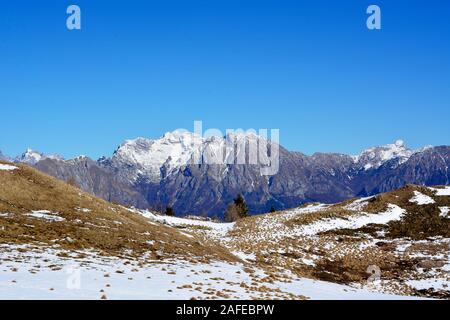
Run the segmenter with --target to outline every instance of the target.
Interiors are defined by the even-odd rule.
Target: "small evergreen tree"
[[[239,193],[238,195],[228,206],[225,212],[224,219],[228,222],[233,222],[238,220],[239,219],[244,218],[248,216],[248,207],[243,196]]]
[[[166,208],[165,215],[169,216],[173,216],[171,217],[175,216],[175,212],[173,208],[171,207],[173,206],[167,206]]]

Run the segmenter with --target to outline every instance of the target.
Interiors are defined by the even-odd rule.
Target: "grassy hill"
[[[152,223],[140,215],[124,207],[112,204],[84,192],[77,188],[24,165],[1,163],[5,165],[15,166],[13,170],[0,170],[0,243],[9,243],[20,244],[29,243],[39,245],[57,245],[62,248],[73,249],[95,249],[105,254],[121,254],[126,251],[138,256],[144,253],[152,253],[153,258],[161,259],[175,256],[205,260],[213,258],[224,260],[235,260],[237,259],[218,246],[209,247],[202,244],[195,237],[183,233],[178,230],[156,223]]]

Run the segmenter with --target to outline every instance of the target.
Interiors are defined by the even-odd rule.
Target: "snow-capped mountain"
[[[14,161],[18,163],[24,163],[30,165],[34,165],[40,161],[47,159],[60,160],[64,160],[63,158],[57,155],[47,155],[41,152],[33,150],[29,148],[25,151],[25,152],[15,158]]]
[[[107,200],[141,208],[163,208],[171,204],[177,214],[195,214],[222,215],[228,203],[239,193],[244,195],[252,213],[267,212],[272,206],[278,209],[292,208],[305,202],[337,202],[357,196],[365,196],[397,189],[409,183],[421,185],[450,185],[450,146],[428,147],[417,150],[410,150],[403,141],[399,140],[392,144],[367,149],[357,156],[327,153],[316,153],[310,157],[298,152],[290,152],[279,145],[279,170],[275,175],[267,176],[261,174],[261,168],[270,161],[267,154],[258,153],[258,163],[252,163],[246,155],[249,147],[267,142],[264,138],[253,134],[230,134],[224,137],[212,137],[206,138],[187,132],[170,132],[158,139],[139,138],[123,142],[112,155],[95,161],[85,157],[63,161],[31,151],[21,158],[40,170],[63,180],[74,177],[81,188]],[[236,159],[246,159],[243,165]],[[271,150],[276,144],[268,144]]]
[[[355,162],[359,168],[366,170],[377,169],[385,163],[389,161],[396,160],[396,165],[402,164],[408,160],[414,153],[419,151],[414,151],[408,148],[403,140],[398,140],[394,142],[396,143],[370,148],[365,150],[359,155],[353,157]]]
[[[115,168],[117,173],[125,179],[135,181],[144,178],[149,181],[157,183],[162,180],[166,176],[176,171],[183,166],[199,164],[219,165],[236,163],[237,159],[245,157],[245,151],[250,145],[257,146],[263,143],[268,144],[267,140],[255,134],[249,133],[244,134],[236,133],[229,133],[224,137],[212,136],[207,138],[201,137],[195,133],[174,131],[165,134],[160,139],[152,140],[144,138],[140,138],[125,141],[114,153],[110,159],[104,158],[100,159],[100,163]],[[268,163],[267,156],[260,154],[260,162],[264,163]]]
[[[124,168],[125,170],[119,173],[129,179],[136,181],[140,176],[144,176],[153,182],[157,182],[161,180],[161,169],[164,164],[169,168],[173,168],[188,164],[195,150],[194,145],[202,144],[202,139],[194,134],[174,132],[168,133],[159,139],[155,140],[140,138],[125,141],[114,153],[109,162],[113,168]],[[108,160],[103,159],[104,163]]]

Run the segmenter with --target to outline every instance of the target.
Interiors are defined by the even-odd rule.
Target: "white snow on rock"
[[[10,171],[18,169],[16,166],[9,165],[5,164],[0,164],[0,171]]]
[[[414,191],[414,197],[409,200],[411,202],[415,203],[419,205],[432,204],[436,202],[432,199],[432,198],[417,191]]]
[[[216,136],[202,137],[194,133],[183,131],[169,132],[159,139],[153,140],[144,138],[140,138],[125,141],[114,153],[111,159],[102,158],[102,161],[110,162],[113,166],[121,168],[126,168],[126,173],[121,172],[127,179],[134,180],[138,179],[140,176],[144,176],[154,182],[159,182],[162,176],[161,169],[164,166],[164,173],[169,174],[184,165],[192,163],[219,164],[234,163],[234,151],[238,159],[245,150],[246,144],[256,146],[262,143],[267,143],[267,139],[251,132],[245,133],[229,133],[224,137]],[[270,163],[269,158],[263,154],[259,154],[259,163]],[[232,150],[235,145],[237,150]]]
[[[247,253],[240,251],[232,251],[232,254],[239,258],[239,259],[247,261],[256,261],[256,255],[253,253]]]
[[[44,219],[53,222],[60,222],[65,220],[64,218],[60,217],[57,214],[59,213],[53,213],[49,211],[45,210],[40,210],[36,211],[32,211],[32,213],[24,214],[27,216],[33,217],[35,218]]]
[[[63,160],[64,159],[60,156],[56,155],[47,155],[41,152],[36,151],[29,148],[24,152],[24,153],[17,157],[16,157],[14,161],[18,163],[24,163],[30,165],[34,165],[40,161],[47,159]]]
[[[428,188],[431,190],[436,192],[436,196],[450,196],[450,186],[446,186],[443,188]]]
[[[382,146],[375,147],[365,150],[359,155],[352,157],[354,162],[359,164],[360,167],[365,170],[373,169],[377,169],[385,163],[393,159],[398,159],[398,165],[406,162],[414,153],[422,151],[418,150],[415,151],[407,148],[406,143],[402,140],[396,140],[393,144],[389,144]]]
[[[449,212],[450,212],[450,207],[439,207],[440,211],[441,211],[440,216],[443,217],[447,217]]]

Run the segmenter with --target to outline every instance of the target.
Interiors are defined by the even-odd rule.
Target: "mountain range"
[[[154,140],[143,138],[125,141],[117,148],[111,157],[102,157],[96,161],[84,156],[66,160],[59,156],[45,154],[29,149],[14,160],[0,153],[0,159],[28,164],[43,172],[62,180],[72,180],[82,189],[106,200],[138,208],[148,208],[161,211],[168,205],[172,206],[178,215],[194,214],[222,217],[227,206],[238,193],[243,194],[252,214],[267,212],[273,207],[278,210],[295,207],[307,202],[332,203],[355,197],[367,196],[397,189],[409,183],[420,185],[448,185],[450,180],[450,146],[429,146],[416,150],[410,150],[402,140],[389,144],[368,149],[356,156],[334,153],[316,153],[310,156],[288,150],[255,134],[228,134],[224,137],[214,137],[204,138],[192,133],[174,131]],[[261,174],[263,166],[267,166],[267,159],[259,164],[242,164],[236,161],[240,154],[245,154],[252,143],[259,145],[266,143],[269,155],[276,145],[279,155],[278,173],[270,176]]]

